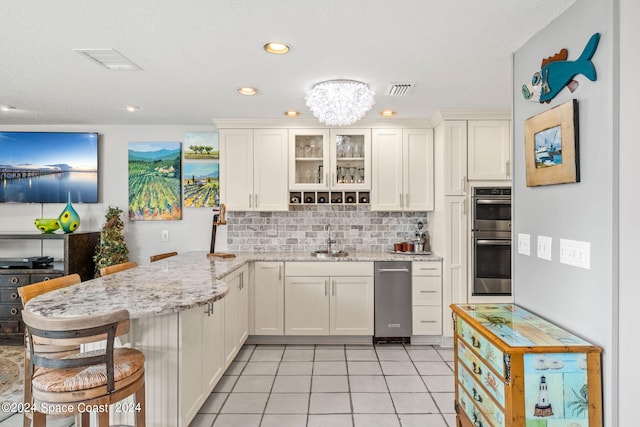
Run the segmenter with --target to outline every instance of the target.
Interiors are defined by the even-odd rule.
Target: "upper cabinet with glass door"
[[[371,141],[370,130],[356,129],[329,130],[325,129],[291,129],[289,137],[290,145],[290,157],[289,190],[369,190],[371,186],[371,153]]]
[[[289,167],[289,190],[314,190],[329,188],[329,157],[330,153],[329,144],[329,131],[325,129],[290,129],[289,134],[290,147],[289,154],[290,158]]]
[[[331,189],[357,190],[371,190],[371,132],[367,129],[341,129],[339,130],[331,130],[330,134],[331,140]]]

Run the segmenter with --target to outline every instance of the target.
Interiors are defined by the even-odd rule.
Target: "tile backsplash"
[[[227,239],[228,249],[235,252],[250,251],[311,251],[325,249],[327,236],[326,225],[331,225],[331,235],[338,241],[333,246],[337,249],[351,251],[382,252],[392,249],[392,245],[414,235],[416,222],[423,221],[424,229],[428,231],[427,212],[372,212],[369,206],[361,205],[314,205],[312,206],[291,206],[289,211],[279,212],[227,212]]]

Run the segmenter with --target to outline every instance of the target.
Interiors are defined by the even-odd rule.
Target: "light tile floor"
[[[192,422],[190,427],[418,427],[455,427],[453,360],[453,350],[433,346],[390,344],[375,345],[245,345]]]

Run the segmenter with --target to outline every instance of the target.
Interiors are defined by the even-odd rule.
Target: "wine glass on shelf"
[[[357,168],[352,166],[353,167],[349,167],[349,174],[351,177],[351,183],[355,183],[356,175]]]
[[[360,168],[358,168],[358,179],[359,183],[364,183],[364,168],[362,167]]]
[[[345,183],[346,181],[347,172],[347,168],[343,166],[341,167],[340,168],[340,181],[341,183]]]

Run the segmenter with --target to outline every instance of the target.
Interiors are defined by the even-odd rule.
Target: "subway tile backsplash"
[[[337,241],[333,248],[347,251],[380,252],[392,249],[392,245],[414,235],[416,222],[422,221],[427,230],[427,212],[372,212],[367,205],[321,205],[305,206],[290,206],[290,211],[280,212],[227,212],[227,239],[228,249],[235,252],[250,251],[310,251],[326,249],[327,233],[325,229],[326,225],[331,225],[332,235]]]

